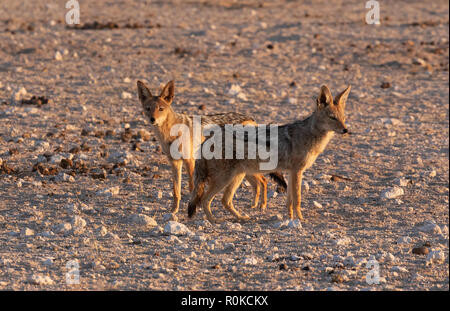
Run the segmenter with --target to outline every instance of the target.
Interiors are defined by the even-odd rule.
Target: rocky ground
[[[449,196],[449,7],[447,1],[381,1],[381,26],[365,24],[365,1],[95,1],[81,1],[81,25],[74,29],[65,25],[65,1],[1,1],[0,19],[0,290],[102,290],[107,289],[156,290],[449,290],[448,200]],[[213,204],[214,215],[227,218],[225,223],[214,226],[205,221],[201,210],[192,221],[187,219],[187,177],[183,181],[183,200],[176,221],[167,213],[172,199],[169,168],[137,100],[136,79],[145,80],[154,92],[171,79],[176,80],[175,110],[196,114],[235,111],[251,115],[259,122],[285,123],[311,114],[321,84],[327,84],[335,95],[349,84],[353,86],[347,105],[347,124],[353,135],[334,138],[312,168],[306,171],[302,205],[305,222],[286,222],[285,193],[275,193],[276,185],[270,184],[268,211],[250,210],[251,188],[244,185],[235,196],[235,207],[252,217],[248,222],[238,224],[216,199]],[[81,284],[67,284],[65,274],[78,262]],[[374,283],[376,275],[373,259],[379,264],[379,282]]]

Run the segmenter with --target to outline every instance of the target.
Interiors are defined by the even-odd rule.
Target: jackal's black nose
[[[155,122],[155,118],[153,117],[150,118],[151,123],[154,123]]]
[[[344,134],[348,133],[348,129],[346,128],[343,129],[343,134]]]

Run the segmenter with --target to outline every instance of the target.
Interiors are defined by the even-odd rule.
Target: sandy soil
[[[381,1],[381,26],[365,25],[365,1],[99,1],[81,1],[81,23],[117,23],[117,28],[100,30],[69,29],[64,22],[65,1],[19,1],[0,2],[0,168],[0,289],[27,290],[57,289],[206,290],[449,290],[448,250],[449,146],[449,22],[447,1]],[[234,204],[252,219],[240,224],[215,200],[212,213],[227,219],[225,223],[212,227],[199,212],[193,220],[187,220],[188,183],[183,179],[183,201],[177,219],[191,231],[181,236],[163,233],[172,196],[168,163],[159,148],[138,103],[135,80],[142,79],[156,91],[171,78],[176,82],[175,109],[193,114],[236,111],[253,116],[259,122],[283,123],[307,116],[314,108],[314,99],[323,83],[335,94],[349,84],[353,86],[347,105],[347,124],[354,135],[334,138],[305,177],[309,190],[303,188],[303,228],[278,228],[286,217],[285,194],[274,195],[275,185],[271,183],[268,211],[250,210],[251,187],[240,187]],[[66,284],[67,263],[72,260],[79,262],[80,285]],[[379,284],[367,283],[368,261],[375,259],[379,265]],[[43,105],[21,104],[20,98],[29,99],[34,95],[50,99]],[[391,186],[404,195],[388,199],[382,197]],[[242,91],[235,96],[228,93],[232,85],[239,85]],[[330,179],[331,175],[346,177],[352,181]]]

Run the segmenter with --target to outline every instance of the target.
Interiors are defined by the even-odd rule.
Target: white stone
[[[323,207],[322,204],[318,203],[317,201],[313,201],[313,203],[314,207],[318,208],[322,208]]]
[[[124,99],[131,99],[133,98],[132,94],[127,92],[123,91],[121,95],[121,98]]]
[[[253,257],[247,257],[243,259],[242,262],[243,265],[257,265],[258,263],[258,262],[257,258]]]
[[[190,231],[184,224],[174,221],[169,221],[164,227],[164,233],[167,234],[182,235],[186,235],[190,233]]]
[[[397,178],[394,180],[394,184],[395,184],[401,187],[406,187],[410,182],[409,180],[403,177],[399,177],[401,178]]]
[[[444,263],[445,259],[445,255],[443,251],[439,250],[434,250],[436,251],[431,251],[428,255],[426,259],[426,265],[439,264],[440,264]]]
[[[310,190],[310,187],[308,183],[304,180],[302,180],[302,186],[304,191],[307,192]]]
[[[27,90],[23,87],[21,87],[12,94],[11,101],[12,104],[17,104],[20,100],[24,99],[27,94]]]
[[[54,282],[49,276],[45,276],[37,274],[33,274],[29,279],[29,282],[36,285],[53,285],[54,283]]]
[[[288,228],[290,228],[301,229],[302,227],[301,223],[299,219],[295,219],[293,220],[289,220],[288,224]]]
[[[75,234],[82,234],[84,231],[86,226],[86,222],[83,218],[78,215],[76,215],[72,218],[71,223],[74,235]]]
[[[234,84],[228,89],[227,94],[233,96],[234,96],[238,95],[241,91],[241,87],[239,85],[235,84]]]
[[[63,58],[62,57],[61,53],[58,51],[56,51],[54,57],[56,61],[62,61]]]
[[[23,228],[20,233],[20,236],[26,237],[28,236],[32,236],[36,233],[33,232],[35,231],[29,228]]]
[[[339,246],[342,246],[347,245],[351,243],[351,239],[348,237],[345,237],[335,240],[335,244]]]
[[[114,196],[119,194],[120,188],[119,186],[115,186],[113,187],[107,188],[97,191],[97,195]]]
[[[75,181],[74,177],[63,172],[61,172],[53,179],[57,182],[73,182]]]
[[[98,231],[98,235],[102,237],[106,236],[108,232],[106,227],[105,226],[101,226]]]
[[[384,190],[381,194],[381,198],[384,199],[393,199],[398,197],[404,195],[404,191],[402,188],[395,186],[394,187],[388,188]]]
[[[136,214],[129,216],[129,221],[135,224],[147,227],[152,227],[157,226],[157,223],[153,218],[143,214]]]

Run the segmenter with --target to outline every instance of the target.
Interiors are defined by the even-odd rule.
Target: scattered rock
[[[411,181],[403,177],[399,177],[401,178],[397,178],[394,180],[394,184],[396,184],[398,186],[402,187],[406,187],[407,185],[411,183]]]
[[[302,227],[301,223],[299,219],[296,219],[292,220],[287,220],[279,222],[277,222],[274,224],[274,228],[281,229],[292,228],[301,229]]]
[[[258,262],[257,258],[253,257],[247,257],[242,260],[242,264],[245,265],[257,265],[258,263]]]
[[[59,51],[56,51],[54,57],[56,61],[61,61],[63,60],[62,55]]]
[[[395,186],[384,190],[381,194],[381,198],[384,199],[393,199],[398,197],[404,195],[404,192],[402,188]]]
[[[23,87],[22,87],[16,91],[12,94],[11,101],[12,104],[16,104],[27,95],[27,90]]]
[[[427,220],[429,221],[425,221],[421,227],[419,229],[420,231],[433,234],[440,235],[442,234],[442,230],[441,229],[434,221],[435,220]]]
[[[45,276],[37,274],[34,274],[30,276],[29,281],[31,284],[38,285],[53,285],[54,283],[54,282],[49,276]]]
[[[191,232],[184,224],[174,221],[169,221],[164,227],[164,233],[170,235],[187,235],[191,233]]]
[[[123,93],[122,91],[121,98],[124,99],[132,99],[133,97],[134,96],[130,93],[124,91]]]
[[[445,259],[445,255],[443,251],[439,250],[434,250],[436,251],[431,251],[428,255],[426,259],[426,264],[427,266],[435,264],[440,264],[444,263]]]
[[[153,227],[157,226],[157,223],[153,218],[143,214],[135,214],[130,216],[129,217],[129,221],[135,224],[142,226],[149,227]]]
[[[85,229],[86,225],[86,221],[80,216],[78,215],[74,215],[71,221],[72,228],[73,230],[73,234],[78,235],[83,233]]]
[[[347,245],[351,243],[351,239],[348,237],[344,237],[336,240],[334,240],[335,245],[342,246]]]
[[[383,89],[391,88],[391,83],[389,82],[382,82],[380,87]]]
[[[169,221],[173,221],[177,222],[178,220],[178,216],[177,218],[176,214],[172,213],[168,213],[163,215],[163,220],[164,222]]]
[[[58,174],[58,175],[54,177],[55,182],[75,182],[75,178],[74,177],[63,172],[62,172]]]
[[[425,246],[418,246],[420,247],[416,247],[412,249],[412,253],[414,254],[421,255],[427,255],[429,252],[429,248]]]
[[[119,186],[115,186],[113,187],[107,188],[97,191],[96,194],[99,195],[110,196],[108,197],[114,196],[119,194],[120,188]]]
[[[407,273],[408,273],[408,270],[406,268],[398,266],[393,266],[391,269],[392,272]]]
[[[314,207],[318,208],[322,208],[323,206],[319,203],[317,201],[313,201],[313,203]]]
[[[283,263],[282,262],[279,266],[279,270],[288,270],[288,268],[287,264]]]
[[[26,227],[27,228],[23,228],[20,232],[20,236],[25,237],[33,236],[35,233],[34,234],[34,230],[31,229]]]
[[[331,281],[334,283],[343,283],[348,281],[348,277],[347,277],[344,275],[340,273],[334,273],[333,272]]]

